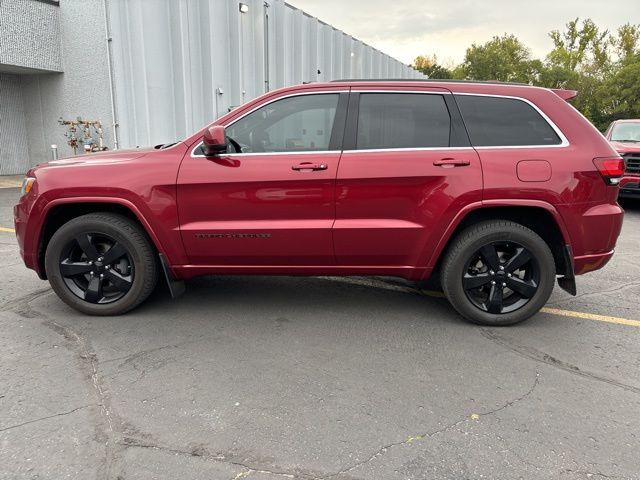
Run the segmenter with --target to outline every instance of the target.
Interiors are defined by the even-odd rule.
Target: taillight
[[[625,170],[625,165],[624,160],[620,157],[608,157],[604,158],[596,158],[592,160],[607,185],[617,185],[624,174]]]

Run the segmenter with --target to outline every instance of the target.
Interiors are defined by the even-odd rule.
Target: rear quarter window
[[[525,101],[511,98],[471,95],[454,95],[456,99],[473,146],[539,146],[558,145],[562,143],[561,139],[552,127],[538,111]]]

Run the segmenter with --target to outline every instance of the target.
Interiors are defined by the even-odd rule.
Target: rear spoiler
[[[578,95],[578,91],[574,90],[558,89],[551,89],[552,93],[553,92],[561,98],[566,101],[570,100],[574,98]]]

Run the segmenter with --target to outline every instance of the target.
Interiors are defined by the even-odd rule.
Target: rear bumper
[[[619,197],[628,198],[640,198],[640,176],[624,176],[620,182],[620,186]]]
[[[572,249],[575,275],[581,275],[604,267],[613,255],[617,240],[622,228],[624,213],[623,209],[616,203],[597,203],[599,204],[576,205],[562,212],[565,223],[569,229],[570,244]]]
[[[579,275],[600,269],[608,263],[614,254],[614,250],[604,253],[593,254],[574,257],[574,264],[575,274]]]

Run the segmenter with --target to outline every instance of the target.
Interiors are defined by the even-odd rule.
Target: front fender
[[[142,207],[127,199],[119,197],[97,196],[80,196],[54,199],[45,203],[42,197],[35,203],[32,212],[37,211],[38,215],[30,215],[25,227],[24,257],[25,263],[28,267],[33,269],[42,277],[44,273],[43,268],[39,259],[43,246],[46,223],[53,211],[66,205],[91,205],[90,211],[100,211],[99,204],[114,205],[126,208],[140,223],[158,251],[166,258],[171,265],[187,263],[183,246],[180,238],[177,220],[165,219],[156,216],[143,205]]]

